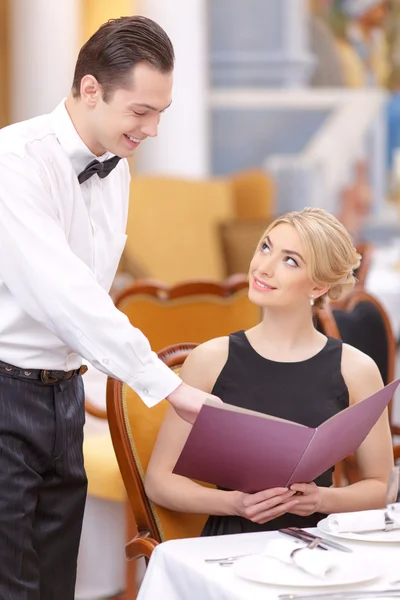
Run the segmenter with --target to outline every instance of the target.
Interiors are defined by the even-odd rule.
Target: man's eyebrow
[[[136,106],[134,107],[146,108],[146,109],[158,112],[162,112],[168,108],[172,103],[172,99],[171,101],[167,106],[162,109],[161,110],[157,108],[147,104],[143,103],[134,103],[130,106],[132,107]]]

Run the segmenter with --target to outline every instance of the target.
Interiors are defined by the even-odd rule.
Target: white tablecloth
[[[222,567],[217,564],[204,563],[204,557],[221,557],[233,555],[262,552],[268,541],[281,536],[278,532],[258,533],[199,538],[184,540],[174,540],[161,544],[154,550],[143,582],[137,600],[273,600],[282,593],[317,593],[318,588],[314,588],[274,586],[247,581],[235,575],[233,567]],[[397,544],[375,544],[345,540],[344,543],[358,553],[362,553],[367,557],[372,557],[382,565],[384,575],[378,579],[368,583],[356,585],[358,589],[383,589],[389,587],[389,582],[400,578],[400,550]],[[327,591],[336,591],[340,589],[349,589],[349,586],[336,586],[325,589]]]

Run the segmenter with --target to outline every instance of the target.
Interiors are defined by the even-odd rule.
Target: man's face
[[[126,88],[119,88],[109,94],[106,102],[100,84],[95,102],[88,112],[89,126],[87,131],[89,135],[88,146],[98,156],[108,151],[123,158],[132,156],[135,150],[144,139],[156,136],[161,113],[171,104],[171,99],[173,78],[172,73],[162,73],[146,63],[140,63],[131,71]]]

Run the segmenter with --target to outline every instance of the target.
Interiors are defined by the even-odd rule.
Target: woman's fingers
[[[254,506],[265,501],[270,501],[272,506],[276,503],[281,501],[294,495],[295,492],[286,488],[273,488],[265,490],[252,494],[245,494],[245,497],[243,501],[244,506],[249,507]]]
[[[298,503],[298,499],[291,499],[283,503],[279,504],[272,508],[267,510],[263,510],[258,513],[250,519],[254,522],[262,524],[278,517],[288,512],[293,512],[293,511]]]
[[[295,507],[299,500],[292,499],[295,492],[289,491],[285,491],[283,494],[274,496],[258,502],[249,506],[244,506],[245,517],[252,520],[258,519],[259,515],[269,513],[273,514],[277,513],[286,512],[287,510],[286,506]]]

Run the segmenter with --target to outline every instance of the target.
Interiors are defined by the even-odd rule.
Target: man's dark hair
[[[101,26],[82,47],[79,53],[75,69],[72,87],[72,93],[74,97],[80,97],[80,86],[82,78],[89,74],[94,76],[103,88],[103,98],[106,102],[116,89],[126,87],[129,74],[136,65],[143,62],[147,63],[162,73],[168,73],[172,71],[174,64],[174,51],[171,41],[163,29],[152,20],[142,16],[127,16],[110,20]]]

